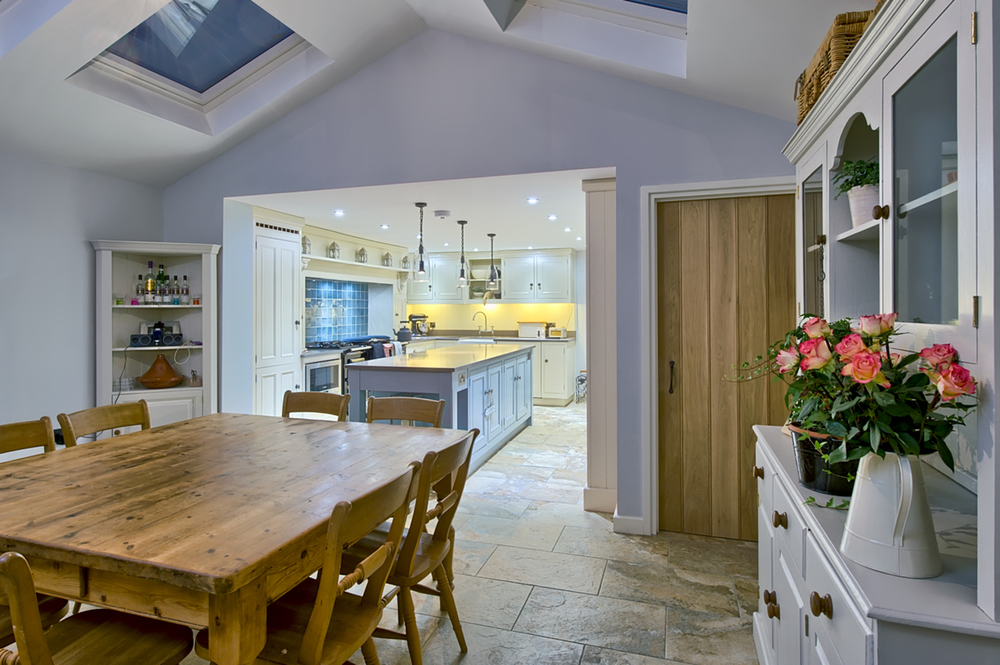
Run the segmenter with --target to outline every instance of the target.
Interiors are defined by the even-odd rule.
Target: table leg
[[[209,652],[212,662],[218,665],[250,665],[265,646],[266,638],[266,577],[262,576],[229,594],[211,595],[209,602]]]

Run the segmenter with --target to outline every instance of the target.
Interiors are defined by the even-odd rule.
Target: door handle
[[[753,477],[763,480],[764,476],[764,471],[763,467],[753,466]]]
[[[675,361],[671,360],[669,363],[670,374],[669,377],[669,386],[668,393],[673,395],[674,390],[673,385],[674,377]]]

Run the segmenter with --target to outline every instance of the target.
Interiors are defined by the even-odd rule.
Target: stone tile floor
[[[556,665],[739,665],[757,662],[750,620],[758,599],[756,543],[665,533],[650,538],[613,534],[611,515],[584,512],[581,501],[586,480],[586,404],[575,404],[565,408],[534,407],[534,422],[469,479],[456,522],[455,596],[470,652],[461,655],[450,622],[440,611],[437,599],[415,594],[424,663],[431,665],[462,663],[481,665],[547,664]],[[405,642],[377,640],[380,661],[385,665],[410,664]],[[394,627],[396,614],[394,601],[385,612],[383,626]],[[192,654],[182,665],[206,663]],[[362,664],[360,652],[354,662]]]

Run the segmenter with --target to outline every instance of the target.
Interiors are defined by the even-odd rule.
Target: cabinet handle
[[[540,291],[542,287],[541,283],[537,283],[537,287]]]
[[[669,386],[668,393],[673,395],[674,389],[673,385],[674,379],[674,375],[675,361],[671,360],[669,363],[670,374],[669,379]]]
[[[762,480],[764,479],[764,471],[763,467],[753,466],[753,477],[758,478]]]
[[[534,283],[529,283],[529,290],[533,290],[534,288]]]
[[[833,611],[832,602],[832,597],[828,594],[821,597],[818,592],[813,591],[810,596],[810,608],[813,616],[818,618],[822,615],[826,615],[831,620]]]
[[[776,597],[776,592],[765,589],[763,593],[763,599],[765,604],[771,604],[777,602]]]
[[[769,603],[767,606],[767,610],[768,618],[780,620],[780,606],[776,603]]]
[[[772,521],[774,528],[783,528],[788,529],[788,524],[787,513],[779,513],[776,511],[774,511],[772,517]]]

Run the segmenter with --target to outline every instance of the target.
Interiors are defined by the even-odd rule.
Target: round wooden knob
[[[818,592],[813,591],[810,596],[810,608],[813,616],[818,618],[822,615],[825,615],[832,620],[832,597],[828,594],[821,597]]]
[[[882,218],[882,207],[878,205],[875,205],[872,211],[872,217],[874,220],[878,220]]]
[[[772,517],[772,523],[775,528],[788,528],[788,522],[787,513],[780,513],[774,510]]]
[[[764,479],[764,471],[763,467],[753,466],[753,476],[762,480]]]
[[[765,604],[771,604],[777,602],[776,597],[776,592],[765,589],[763,593],[763,599]]]
[[[776,603],[769,603],[767,606],[767,610],[768,618],[780,620],[780,606]]]

